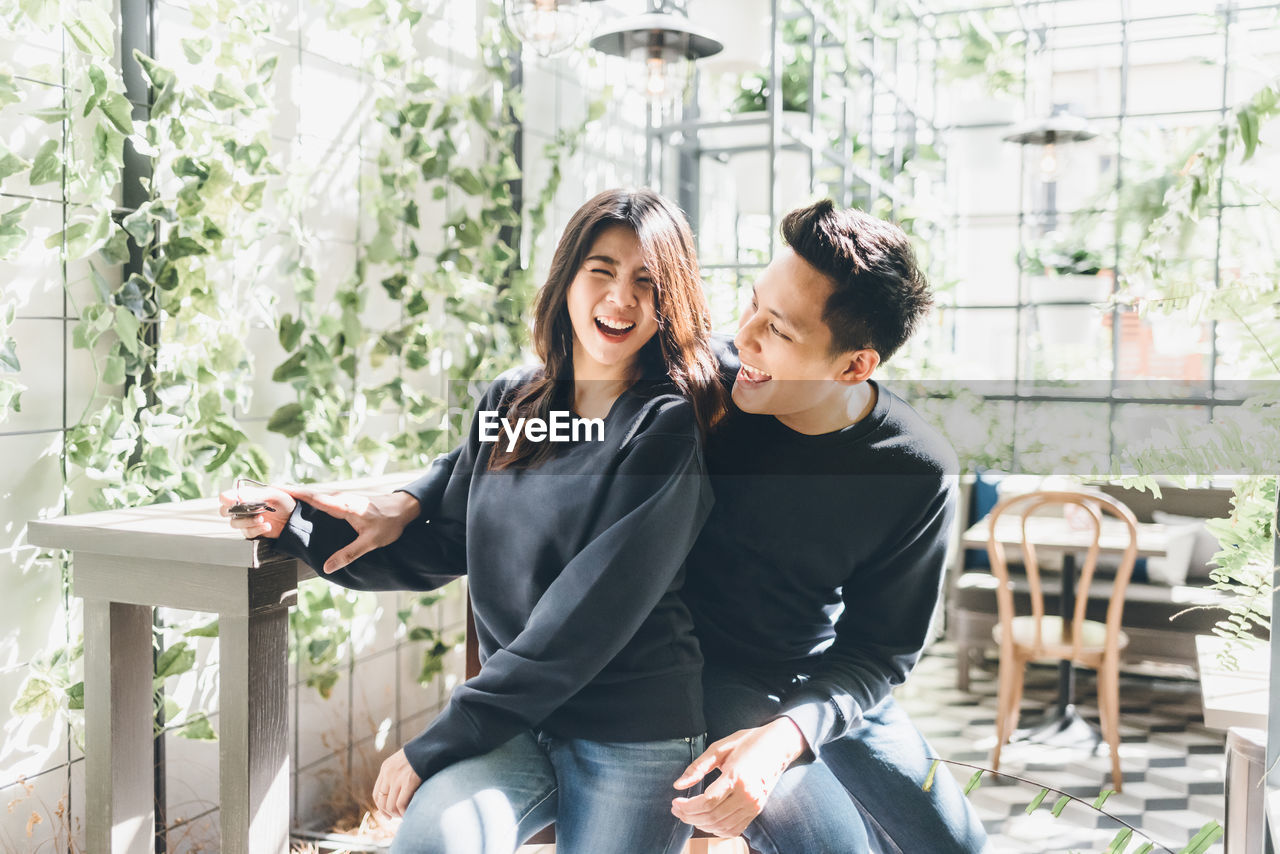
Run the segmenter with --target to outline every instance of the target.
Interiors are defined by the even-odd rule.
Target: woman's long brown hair
[[[691,232],[679,208],[649,189],[602,191],[573,214],[556,248],[547,279],[538,294],[534,308],[533,343],[544,368],[532,380],[513,391],[506,418],[549,418],[552,408],[569,408],[573,400],[573,330],[567,306],[567,293],[596,237],[608,226],[623,225],[635,232],[652,282],[658,330],[636,356],[645,378],[666,380],[693,404],[697,420],[705,435],[726,411],[726,394],[719,377],[718,362],[710,346],[711,321]],[[495,444],[489,462],[490,470],[536,467],[555,453],[549,442],[530,442],[522,433],[509,453],[502,442]]]

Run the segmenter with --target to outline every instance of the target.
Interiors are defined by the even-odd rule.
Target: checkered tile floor
[[[1203,726],[1198,682],[1121,675],[1121,759],[1125,791],[1108,799],[1105,809],[1141,830],[1127,850],[1137,850],[1145,840],[1178,852],[1208,820],[1224,821],[1225,735]],[[996,668],[994,660],[973,669],[970,692],[955,688],[955,658],[946,642],[934,645],[896,696],[942,758],[988,767],[995,740]],[[1023,811],[1040,790],[1037,785],[998,781],[987,775],[970,796],[991,836],[993,854],[1064,854],[1105,851],[1121,825],[1085,806],[1072,803],[1056,820],[1050,813],[1053,795],[1030,817]],[[1110,758],[1104,742],[1091,754],[1087,747],[1068,749],[1014,742],[1002,752],[1000,771],[1038,781],[1090,801],[1110,785]],[[1037,665],[1028,670],[1020,726],[1032,725],[1057,696],[1057,671],[1053,666]],[[1081,670],[1076,678],[1080,713],[1096,725],[1098,719],[1092,671]],[[963,784],[973,772],[954,766],[952,772]],[[1209,852],[1222,853],[1221,841]]]

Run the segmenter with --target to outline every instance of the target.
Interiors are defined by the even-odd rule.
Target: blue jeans
[[[759,854],[921,854],[972,854],[985,850],[987,836],[977,815],[952,777],[940,769],[929,793],[921,788],[936,754],[891,696],[864,715],[865,724],[847,735],[822,746],[817,761],[792,766],[783,775],[761,813],[744,835]],[[704,672],[704,704],[713,741],[741,729],[759,726],[776,716],[786,693],[800,680],[797,674],[723,668],[708,664]]]
[[[604,743],[524,732],[489,753],[455,763],[424,782],[412,798],[392,847],[392,854],[510,854],[539,830],[555,821],[557,853],[566,854],[677,854],[683,847],[693,829],[671,815],[671,800],[681,795],[671,784],[705,748],[705,736],[652,742]]]

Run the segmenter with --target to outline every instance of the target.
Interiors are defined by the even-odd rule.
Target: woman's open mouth
[[[614,342],[624,340],[636,327],[635,322],[604,316],[596,316],[594,320],[597,329],[605,339]]]
[[[750,366],[744,362],[742,362],[736,379],[750,387],[762,385],[772,379],[772,375],[758,369]]]

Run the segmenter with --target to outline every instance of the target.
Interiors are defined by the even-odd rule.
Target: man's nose
[[[734,338],[734,345],[740,351],[747,349],[755,350],[759,349],[756,343],[756,335],[754,319],[753,317],[740,325],[739,329]]]

